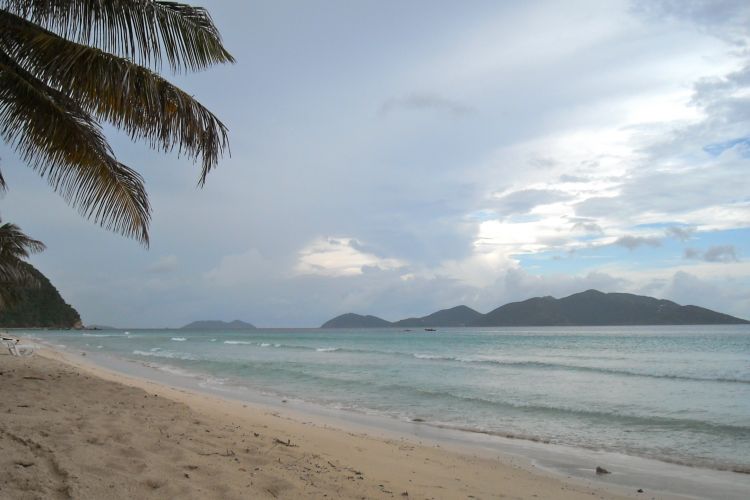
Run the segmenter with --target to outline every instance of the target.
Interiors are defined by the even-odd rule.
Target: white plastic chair
[[[20,344],[20,339],[13,337],[8,337],[2,336],[2,343],[8,350],[10,355],[17,356],[31,356],[34,350],[33,346],[29,345]]]

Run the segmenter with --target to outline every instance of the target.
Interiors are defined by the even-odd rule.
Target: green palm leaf
[[[219,158],[228,147],[227,130],[221,121],[192,97],[156,74],[127,60],[87,46],[66,40],[19,17],[0,11],[0,50],[4,49],[19,64],[55,88],[69,90],[68,94],[90,112],[126,131],[134,139],[146,139],[152,147],[169,151],[176,147],[194,159],[202,158],[202,171],[199,184],[204,184],[207,173],[217,164]]]
[[[128,133],[132,139],[143,139],[152,147],[167,151],[174,150],[202,163],[200,186],[228,148],[227,129],[212,113],[190,96],[141,64],[159,68],[164,60],[175,70],[200,70],[212,64],[235,61],[223,46],[217,29],[206,10],[180,3],[148,0],[0,0],[0,136],[15,148],[23,160],[40,173],[64,199],[84,215],[105,227],[148,244],[149,206],[141,175],[116,160],[97,120],[105,120]],[[7,187],[0,173],[0,192]]]
[[[233,58],[224,48],[218,31],[206,9],[176,2],[144,0],[0,0],[0,7],[26,18],[69,39],[96,46],[106,51],[132,58],[142,64],[160,66],[164,55],[173,70],[200,70],[217,63],[235,62]]]
[[[34,287],[39,286],[39,282],[29,270],[28,266],[24,264],[23,259],[28,258],[30,254],[43,251],[45,247],[43,243],[28,237],[16,224],[6,223],[0,225],[0,309],[12,303],[18,298],[16,291],[20,287]]]
[[[0,135],[18,151],[22,159],[39,172],[66,201],[78,209],[80,213],[105,227],[148,244],[147,228],[150,217],[150,210],[141,176],[115,159],[96,121],[72,99],[41,81],[19,66],[6,53],[0,52]]]

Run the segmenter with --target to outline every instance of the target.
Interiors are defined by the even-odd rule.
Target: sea
[[[143,330],[59,331],[29,331],[27,336],[75,352],[86,352],[106,365],[108,360],[125,360],[152,369],[200,380],[202,387],[217,390],[240,389],[285,401],[298,401],[355,415],[367,415],[439,429],[614,453],[715,470],[731,471],[739,476],[750,474],[750,325],[723,326],[551,327],[498,328],[378,329],[266,329],[235,331]]]

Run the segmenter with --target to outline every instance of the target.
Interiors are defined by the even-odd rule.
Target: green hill
[[[742,319],[696,306],[682,306],[671,301],[645,296],[623,293],[605,293],[595,290],[590,290],[559,299],[551,297],[532,298],[524,301],[507,304],[487,313],[474,326],[565,326],[650,325],[726,324],[743,324],[748,322]]]
[[[42,273],[29,264],[23,263],[36,278],[40,286],[36,287],[15,287],[15,291],[19,297],[18,302],[4,310],[0,309],[0,327],[7,328],[78,328],[82,327],[80,315],[73,307],[66,303],[57,290]]]
[[[549,296],[531,298],[523,301],[506,304],[493,310],[486,314],[482,314],[466,306],[462,306],[441,310],[422,318],[408,318],[391,323],[380,318],[349,313],[337,317],[325,323],[321,328],[423,327],[498,326],[579,326],[656,325],[747,324],[746,320],[693,305],[682,306],[671,301],[626,293],[605,293],[595,290],[589,290],[559,299]]]
[[[441,310],[424,317],[416,318],[409,318],[397,321],[392,325],[400,327],[454,327],[469,326],[477,322],[483,315],[480,313],[464,305]]]
[[[393,326],[393,324],[383,319],[369,315],[365,316],[353,313],[348,313],[336,317],[328,321],[321,326],[321,328],[380,328]]]

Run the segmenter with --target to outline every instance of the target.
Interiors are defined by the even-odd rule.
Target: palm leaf
[[[43,251],[45,247],[43,243],[28,237],[16,224],[6,223],[0,226],[0,309],[15,302],[19,297],[17,291],[19,287],[36,287],[41,284],[30,271],[28,265],[24,263],[22,259],[27,258],[30,254]]]
[[[137,239],[147,246],[150,210],[142,179],[139,174],[116,160],[97,122],[72,99],[41,81],[19,66],[4,52],[0,49],[0,135],[17,150],[23,160],[40,173],[63,198],[84,216],[93,220],[106,228]]]
[[[200,70],[217,63],[234,62],[234,58],[223,46],[219,33],[206,9],[181,3],[149,0],[0,0],[0,8],[13,12],[57,33],[66,38],[97,46],[103,50],[128,57],[142,64],[160,68],[163,55],[173,70]]]
[[[146,139],[152,147],[169,151],[176,147],[194,159],[202,158],[202,171],[199,184],[204,183],[208,173],[218,162],[219,157],[228,149],[227,129],[220,120],[191,96],[151,71],[127,60],[87,46],[66,40],[19,17],[0,11],[0,48],[4,48],[19,64],[55,88],[64,89],[70,97],[81,103],[85,109],[123,129],[134,139]]]

